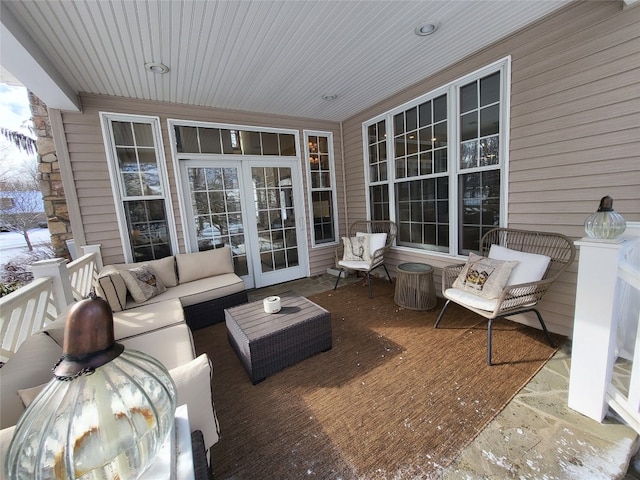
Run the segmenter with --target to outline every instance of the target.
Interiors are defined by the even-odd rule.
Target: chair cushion
[[[364,236],[346,237],[342,237],[344,248],[343,261],[357,261],[369,263],[371,260],[369,237],[362,235]]]
[[[492,312],[495,308],[497,304],[497,299],[488,299],[469,292],[453,288],[445,289],[444,295],[446,298],[462,305]]]
[[[338,266],[352,270],[369,271],[371,268],[371,263],[362,261],[348,261],[342,260],[338,262]]]
[[[514,261],[518,261],[518,263],[513,269],[508,280],[508,285],[516,285],[538,281],[542,279],[547,269],[551,259],[545,255],[517,251],[499,245],[493,244],[490,249],[489,258],[494,258],[499,260]]]
[[[369,250],[372,258],[374,254],[377,250],[384,248],[386,244],[387,233],[372,233],[374,234],[369,233],[357,232],[355,236],[363,236],[368,237],[369,241]]]
[[[159,277],[150,266],[146,264],[141,265],[127,270],[121,270],[120,274],[124,281],[130,294],[137,303],[141,303],[167,290],[166,286],[162,282]]]
[[[498,298],[506,285],[512,270],[517,265],[518,261],[505,261],[479,256],[471,252],[467,261],[464,267],[452,285],[455,288],[489,299],[493,299]]]

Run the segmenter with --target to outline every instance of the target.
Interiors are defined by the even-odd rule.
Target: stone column
[[[61,175],[50,125],[47,107],[37,96],[30,92],[28,93],[34,128],[37,139],[38,169],[40,188],[43,195],[44,207],[53,248],[56,256],[71,259],[65,241],[73,238]]]

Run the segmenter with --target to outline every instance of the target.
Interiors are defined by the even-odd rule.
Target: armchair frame
[[[534,282],[515,285],[507,285],[503,290],[498,298],[493,311],[484,310],[461,303],[447,295],[447,290],[452,288],[453,283],[464,267],[464,264],[453,265],[442,268],[442,293],[447,301],[443,307],[435,323],[434,328],[438,328],[446,309],[452,301],[488,319],[487,358],[488,365],[492,365],[492,349],[491,345],[493,320],[517,314],[531,312],[535,313],[550,345],[554,345],[540,312],[535,308],[537,304],[557,279],[574,261],[576,252],[573,242],[567,237],[561,234],[549,232],[542,232],[503,228],[496,228],[486,233],[482,238],[480,244],[480,255],[488,256],[491,245],[496,244],[516,251],[545,255],[550,257],[549,265],[541,280]]]
[[[347,266],[341,264],[344,253],[344,246],[342,243],[335,249],[335,264],[339,271],[334,287],[334,291],[337,287],[341,276],[345,269],[353,270],[357,272],[365,272],[369,291],[369,297],[372,298],[372,290],[370,278],[370,272],[382,266],[390,282],[392,282],[390,275],[384,262],[384,258],[395,241],[397,233],[397,226],[395,222],[384,220],[357,220],[350,225],[348,231],[348,236],[351,237],[355,236],[357,232],[368,233],[386,233],[387,235],[384,247],[373,252],[371,262],[367,264],[363,262],[357,262],[364,264],[360,266],[351,265]]]

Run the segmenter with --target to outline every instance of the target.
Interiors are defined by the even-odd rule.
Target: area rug
[[[208,353],[214,364],[213,386],[215,406],[220,421],[221,439],[211,450],[214,479],[291,479],[308,478],[331,479],[435,479],[503,408],[555,352],[538,330],[508,321],[495,321],[493,338],[494,366],[486,365],[486,320],[455,306],[450,306],[438,330],[432,327],[443,302],[432,312],[420,312],[400,308],[393,301],[393,286],[380,280],[373,284],[374,297],[369,299],[366,285],[356,283],[309,298],[332,313],[333,347],[271,376],[257,385],[252,384],[227,340],[225,325],[219,324],[194,332],[196,351]]]

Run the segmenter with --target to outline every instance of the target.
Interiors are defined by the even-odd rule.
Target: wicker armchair
[[[385,244],[380,248],[375,248],[371,253],[371,261],[365,261],[343,260],[344,252],[344,245],[342,244],[336,248],[335,255],[335,265],[340,270],[333,290],[337,288],[341,276],[345,269],[352,270],[365,273],[369,291],[369,297],[372,298],[372,291],[370,277],[370,272],[380,267],[383,267],[390,282],[392,281],[384,261],[384,257],[394,243],[397,233],[397,227],[395,223],[391,221],[381,220],[359,220],[352,223],[349,228],[348,233],[348,237],[354,237],[359,233],[367,233],[371,234],[380,233],[386,233]]]
[[[480,254],[485,257],[489,256],[490,245],[496,244],[520,252],[539,254],[550,257],[548,267],[539,281],[511,285],[507,285],[496,300],[480,308],[477,305],[483,301],[475,303],[468,293],[464,299],[459,290],[453,288],[453,283],[464,268],[464,264],[443,267],[442,278],[442,294],[447,300],[433,327],[437,328],[450,302],[454,302],[488,319],[487,358],[488,365],[492,365],[492,354],[491,345],[493,320],[527,312],[535,312],[550,345],[554,346],[546,326],[540,313],[535,307],[554,282],[572,263],[577,252],[572,241],[564,235],[555,233],[528,231],[504,228],[497,228],[486,233],[481,240]]]

